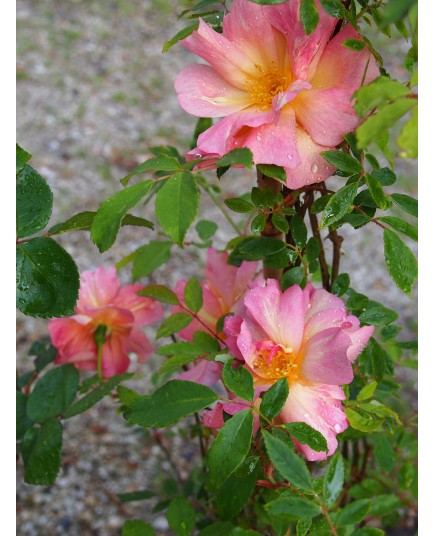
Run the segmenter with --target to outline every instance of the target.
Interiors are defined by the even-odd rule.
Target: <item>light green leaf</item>
[[[205,220],[200,220],[200,221],[196,223],[195,227],[198,234],[201,240],[205,241],[212,237],[215,233],[218,227],[216,223],[211,221]]]
[[[343,487],[344,479],[344,465],[342,457],[338,452],[331,459],[327,467],[323,483],[323,494],[326,505],[331,506],[335,503]]]
[[[266,510],[273,516],[282,517],[289,520],[302,519],[309,519],[318,515],[322,512],[321,508],[316,504],[304,498],[284,496],[276,499],[265,505]]]
[[[189,314],[184,312],[180,312],[174,314],[163,321],[158,330],[156,335],[156,339],[169,336],[176,332],[180,331],[189,325],[194,318]]]
[[[242,213],[250,212],[254,210],[256,208],[252,204],[244,199],[240,198],[231,198],[224,200],[224,202],[229,208],[235,212]]]
[[[155,531],[152,526],[145,522],[141,520],[135,519],[127,520],[124,525],[122,529],[122,536],[155,536]]]
[[[141,296],[146,296],[154,299],[161,302],[176,305],[180,302],[179,301],[175,293],[166,287],[162,285],[150,285],[141,290],[136,293]]]
[[[342,151],[331,150],[322,152],[321,154],[328,162],[339,170],[344,172],[355,173],[360,173],[363,169],[359,161],[349,154]]]
[[[345,47],[351,50],[356,51],[360,51],[364,49],[366,44],[362,41],[351,38],[345,40],[342,44]]]
[[[365,176],[366,178],[370,193],[371,193],[372,197],[377,205],[381,210],[386,210],[389,206],[389,198],[385,195],[380,183],[373,175],[367,173]]]
[[[171,253],[170,251],[173,244],[172,242],[155,240],[137,249],[133,262],[132,273],[133,281],[137,281],[137,280],[150,275],[155,270],[170,260]]]
[[[369,84],[363,86],[358,89],[353,96],[356,98],[355,110],[359,117],[363,117],[369,113],[372,109],[380,106],[390,101],[409,95],[410,91],[404,84],[396,80],[391,79],[385,76],[382,76],[377,78]]]
[[[120,181],[125,187],[131,178],[133,176],[137,174],[152,170],[153,171],[165,171],[170,172],[174,171],[178,172],[182,170],[180,163],[174,158],[167,155],[161,154],[151,158],[146,161],[135,168],[125,177]]]
[[[416,106],[412,111],[411,116],[409,120],[404,126],[397,140],[398,145],[402,150],[399,156],[406,158],[417,158],[418,154],[418,109]]]
[[[376,390],[378,384],[375,380],[362,388],[356,398],[357,401],[366,400],[372,398]]]
[[[418,231],[417,227],[410,224],[404,220],[400,218],[392,216],[387,216],[383,217],[378,217],[377,220],[381,221],[388,224],[389,226],[407,236],[416,242],[418,239]]]
[[[192,277],[187,283],[185,287],[184,294],[184,298],[185,304],[188,309],[194,313],[199,312],[203,305],[203,298],[202,287],[198,282],[196,278]]]
[[[417,261],[410,249],[404,243],[397,234],[389,230],[384,230],[384,250],[386,265],[392,278],[398,287],[411,296],[413,287],[417,277]]]
[[[50,228],[47,232],[51,235],[58,235],[66,232],[83,230],[90,231],[96,214],[96,212],[86,211],[77,214],[73,216],[65,222],[57,224]],[[154,224],[148,220],[128,214],[126,214],[121,221],[121,227],[127,225],[144,227],[152,229],[154,228]]]
[[[246,148],[237,148],[232,150],[220,158],[215,164],[219,167],[224,167],[232,165],[240,165],[251,169],[253,165],[253,155],[250,149]]]

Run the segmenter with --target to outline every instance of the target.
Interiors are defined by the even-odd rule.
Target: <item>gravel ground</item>
[[[147,147],[168,143],[185,150],[195,121],[179,108],[172,81],[182,67],[195,60],[181,47],[174,47],[162,57],[162,44],[184,25],[175,19],[180,9],[176,0],[145,0],[141,2],[82,0],[17,0],[17,142],[34,156],[31,163],[48,181],[53,191],[55,202],[50,226],[84,210],[96,210],[100,202],[119,189],[118,180],[149,155]],[[121,505],[114,494],[138,489],[159,487],[164,480],[174,476],[164,448],[169,439],[162,439],[163,446],[155,444],[148,436],[127,427],[111,402],[107,399],[80,417],[64,422],[64,454],[61,475],[54,486],[33,488],[22,483],[22,464],[18,463],[18,534],[22,536],[81,535],[118,535],[124,520],[135,516],[153,523],[159,535],[169,534],[164,515],[151,513],[155,500]],[[411,337],[415,330],[415,302],[395,288],[384,267],[380,229],[372,225],[357,233],[346,227],[341,231],[345,239],[341,270],[350,272],[353,288],[399,310],[404,333]],[[59,237],[59,241],[75,258],[80,270],[95,268],[102,263],[111,265],[153,237],[147,230],[123,228],[115,247],[101,256],[84,232]],[[193,275],[204,260],[202,251],[174,250],[174,257],[148,281],[174,285],[179,278]],[[19,313],[17,322],[18,370],[22,373],[30,368],[27,350],[32,342],[47,332],[46,321],[28,318]],[[182,477],[187,478],[197,451],[196,444],[170,438],[170,446]],[[248,190],[252,178],[238,170],[221,181],[228,197]],[[415,169],[409,162],[399,161],[397,171],[404,191],[416,192]],[[131,387],[146,393],[152,371],[159,367],[153,360],[144,371],[144,380],[131,382]],[[204,198],[201,209],[205,219],[220,220],[218,209]],[[223,247],[231,235],[230,228],[223,222],[215,240],[215,247]],[[393,60],[394,76],[405,76],[397,60]],[[127,267],[120,275],[126,283],[130,279]],[[149,208],[143,216],[152,220]],[[415,379],[411,375],[409,385],[412,390]],[[189,238],[195,239],[195,232],[191,230]]]

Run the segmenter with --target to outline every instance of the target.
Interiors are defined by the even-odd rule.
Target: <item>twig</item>
[[[315,213],[314,215],[311,211],[309,206],[309,217],[312,230],[314,236],[318,242],[320,246],[320,252],[318,258],[320,265],[321,275],[323,288],[329,292],[331,288],[329,280],[329,276],[328,265],[325,256],[323,244],[318,226],[318,220]]]
[[[333,244],[333,259],[332,264],[331,283],[332,285],[335,280],[339,274],[339,270],[341,250],[341,245],[343,241],[343,237],[337,234],[337,230],[332,230],[329,234],[327,238],[329,238]]]

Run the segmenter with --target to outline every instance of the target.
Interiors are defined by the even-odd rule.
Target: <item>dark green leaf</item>
[[[390,494],[386,494],[382,495],[378,495],[373,502],[370,513],[373,516],[382,516],[387,515],[395,511],[401,506],[401,501],[397,496]]]
[[[311,209],[311,213],[313,214],[317,214],[323,211],[325,208],[327,204],[333,195],[334,194],[328,194],[323,196],[322,196],[315,200],[312,205]]]
[[[127,212],[137,204],[149,191],[153,184],[153,180],[148,180],[126,188],[115,194],[103,202],[99,208],[94,218],[91,228],[91,239],[97,246],[100,252],[108,251],[115,241],[123,219]]]
[[[383,222],[387,224],[396,230],[407,236],[416,242],[418,239],[418,231],[417,227],[410,224],[403,219],[391,216],[387,216],[383,217],[376,218]]]
[[[162,285],[150,285],[141,290],[136,293],[141,296],[146,296],[154,299],[161,302],[176,305],[180,302],[179,301],[175,293],[166,287]]]
[[[417,277],[417,261],[410,249],[404,243],[397,234],[389,230],[384,230],[384,250],[386,265],[392,278],[398,287],[406,293],[412,295],[412,289]]]
[[[253,211],[256,208],[252,204],[244,199],[240,198],[229,198],[224,201],[224,202],[229,208],[235,212],[244,213]]]
[[[26,483],[36,485],[50,485],[54,483],[60,469],[61,461],[62,435],[62,427],[58,420],[53,418],[47,421],[38,429],[32,428],[27,431],[22,440],[21,448],[25,470],[25,474],[24,479]]]
[[[196,122],[195,128],[190,147],[191,150],[195,149],[197,145],[197,142],[199,135],[209,129],[212,125],[212,118],[199,117]],[[209,3],[215,3],[215,0],[205,0]],[[195,9],[191,8],[192,12]],[[179,18],[182,16],[181,14]],[[204,2],[199,2],[202,3]]]
[[[230,522],[217,522],[210,525],[200,531],[198,536],[230,536],[233,526]]]
[[[203,301],[202,288],[197,279],[193,277],[187,283],[185,287],[184,294],[184,299],[186,307],[194,313],[196,313],[201,309],[203,305]]]
[[[235,470],[239,467],[249,452],[253,429],[253,416],[250,410],[244,410],[237,413],[224,424],[217,437],[212,444],[208,454],[210,477],[211,483],[217,488],[221,487]]]
[[[78,297],[79,283],[79,276],[77,268],[71,256],[51,238],[39,237],[17,246],[16,260],[17,270],[16,278],[17,284],[17,306],[24,314],[37,317],[49,318],[72,314]]]
[[[307,424],[303,422],[295,422],[291,423],[287,423],[283,425],[292,437],[296,439],[299,443],[307,445],[314,450],[318,452],[323,452],[328,450],[327,442],[323,435],[319,432]]]
[[[380,209],[385,210],[389,207],[389,200],[384,193],[380,183],[373,175],[367,174],[365,175],[369,189],[369,190],[376,204]]]
[[[194,32],[194,31],[198,29],[199,24],[198,20],[192,24],[186,27],[181,30],[173,37],[164,44],[162,51],[164,53],[168,51],[173,45],[184,39]]]
[[[352,533],[352,536],[382,536],[386,533],[381,529],[373,527],[364,527],[356,530]]]
[[[164,362],[158,371],[158,374],[163,374],[167,372],[171,372],[192,361],[195,360],[195,357],[191,355],[175,355]]]
[[[393,363],[390,357],[383,347],[379,345],[375,339],[371,338],[368,345],[363,354],[367,357],[367,364],[366,362],[367,372],[379,380],[386,374],[393,374]]]
[[[18,441],[22,439],[27,430],[31,427],[33,423],[31,419],[27,415],[27,403],[28,397],[20,391],[16,391],[16,440]]]
[[[291,268],[283,273],[280,283],[282,291],[283,291],[295,284],[301,285],[305,277],[305,269],[301,266]]]
[[[256,166],[260,172],[264,175],[278,180],[286,184],[287,179],[285,169],[279,166],[267,164],[260,164]]]
[[[315,237],[310,237],[306,245],[306,253],[307,259],[310,263],[311,262],[317,259],[319,255],[321,250],[320,245],[318,241]]]
[[[283,377],[274,383],[268,390],[264,392],[260,408],[261,413],[268,419],[272,419],[278,415],[279,415],[287,399],[289,391],[288,382],[287,378]]]
[[[177,497],[171,501],[167,511],[167,518],[170,528],[179,536],[190,536],[195,524],[195,511],[188,500],[182,497]]]
[[[117,497],[123,502],[129,502],[147,500],[152,498],[155,497],[155,493],[152,492],[148,490],[139,490],[141,491],[130,492],[117,494]]]
[[[134,375],[130,373],[125,373],[112,376],[106,382],[102,383],[68,408],[67,409],[64,414],[65,419],[72,417],[85,411],[94,405],[111,392],[118,384],[131,378]]]
[[[300,249],[304,247],[306,243],[307,239],[307,229],[305,224],[301,217],[297,214],[292,217],[290,223],[290,228],[292,236],[297,247]]]
[[[86,211],[87,212],[82,212],[75,215],[63,223],[57,224],[50,228],[47,232],[51,235],[61,234],[66,232],[82,230],[88,231],[91,229],[94,218],[95,218],[96,212]],[[144,227],[152,229],[154,228],[154,224],[148,220],[127,213],[122,219],[121,223],[121,227],[127,225]]]
[[[383,12],[382,21],[383,25],[385,25],[397,21],[405,16],[411,6],[415,4],[418,0],[402,0],[398,1],[394,0],[387,3]]]
[[[283,478],[296,487],[308,491],[312,491],[312,483],[310,475],[305,463],[291,448],[288,444],[273,436],[268,432],[262,431],[268,455],[271,461]]]
[[[266,510],[273,516],[283,517],[289,520],[300,519],[309,519],[318,515],[322,512],[321,508],[316,504],[304,498],[284,496],[276,499],[265,505]]]
[[[266,217],[264,213],[261,213],[256,216],[253,219],[251,223],[251,231],[254,233],[258,233],[258,234],[262,232],[265,226],[266,222]]]
[[[345,186],[339,190],[331,197],[326,206],[319,227],[322,228],[336,222],[346,214],[350,209],[352,205],[358,189],[357,183],[353,183]]]
[[[358,51],[362,51],[365,47],[365,43],[362,41],[351,38],[345,40],[342,44],[342,45],[351,50]]]
[[[351,503],[344,507],[342,511],[339,513],[338,524],[341,525],[353,525],[361,522],[368,514],[371,507],[371,503],[375,501],[375,499],[361,499]]]
[[[175,423],[184,417],[196,411],[200,411],[214,402],[219,398],[214,391],[207,387],[194,382],[182,380],[171,380],[160,388],[155,391],[151,396],[144,396],[132,401],[131,405],[127,408],[124,414],[125,419],[132,423],[145,427],[164,427]]]
[[[271,220],[275,228],[284,233],[285,235],[289,230],[289,226],[288,222],[286,218],[283,214],[277,212],[272,214],[272,216]],[[294,215],[293,218],[295,217]]]
[[[35,370],[39,372],[49,364],[54,361],[57,355],[57,351],[55,347],[51,344],[49,337],[43,338],[33,343],[28,353],[29,356],[36,356],[36,359],[34,361]]]
[[[310,519],[301,519],[297,522],[296,529],[296,536],[306,536],[308,533],[312,525],[312,520]]]
[[[350,278],[348,274],[346,273],[341,273],[343,274],[339,274],[333,283],[332,288],[332,293],[340,297],[344,295],[348,289],[350,285]]]
[[[266,237],[248,237],[237,243],[229,258],[229,264],[240,266],[243,260],[253,261],[256,260],[261,260],[271,255],[286,249],[286,245],[282,240]]]
[[[343,487],[344,479],[344,465],[342,457],[338,452],[331,459],[328,465],[324,476],[323,487],[323,494],[325,502],[327,506],[332,506],[337,499]]]
[[[390,195],[394,201],[401,209],[410,214],[418,218],[418,201],[408,195],[395,193]]]
[[[233,165],[238,165],[246,167],[251,169],[253,165],[253,155],[250,149],[246,148],[237,148],[232,150],[220,158],[215,164],[219,167],[223,167]]]
[[[170,259],[171,253],[172,242],[155,240],[137,249],[136,254],[134,258],[132,270],[133,281],[137,281],[137,280],[150,275],[153,271],[165,263]]]
[[[232,364],[228,362],[223,368],[222,377],[224,383],[229,390],[235,395],[240,398],[253,402],[254,393],[253,382],[253,378],[250,372],[245,367],[232,368]]]
[[[200,220],[200,221],[196,223],[195,227],[198,234],[201,240],[205,241],[212,237],[215,233],[218,227],[216,223],[211,221],[205,220]]]
[[[300,15],[302,24],[307,35],[309,35],[314,31],[317,26],[319,21],[319,17],[318,10],[316,5],[315,0],[301,0],[300,9]]]
[[[379,303],[374,302],[370,302],[366,310],[362,312],[359,318],[363,322],[370,325],[383,325],[388,324],[397,320],[399,316],[396,312],[384,306]]]
[[[122,529],[122,536],[155,536],[155,531],[152,526],[145,522],[137,519],[127,520],[124,525]]]
[[[254,491],[257,477],[255,470],[243,477],[238,477],[237,473],[241,467],[235,472],[236,473],[231,475],[221,488],[217,491],[215,500],[214,502],[219,519],[226,520],[233,519],[236,515],[240,513]]]
[[[386,473],[390,473],[395,465],[395,461],[396,455],[392,444],[389,438],[385,435],[380,433],[381,434],[373,434],[372,439],[374,443],[374,457],[377,464],[380,469]]]
[[[355,173],[360,173],[363,169],[360,163],[354,157],[349,154],[339,151],[332,150],[322,152],[321,154],[328,162],[339,170],[344,172]]]
[[[32,155],[28,153],[17,144],[16,145],[16,174],[18,174],[24,167],[29,160],[30,160]]]
[[[132,176],[141,173],[152,170],[155,171],[163,171],[170,172],[174,171],[178,172],[182,170],[180,163],[174,158],[167,155],[161,154],[146,161],[135,168],[125,177],[120,182],[125,186],[127,185]]]
[[[169,336],[176,332],[180,331],[189,325],[193,319],[193,318],[190,314],[182,312],[174,314],[163,321],[158,330],[156,335],[156,339]]]
[[[356,293],[352,293],[354,294],[351,294],[347,302],[347,307],[355,311],[358,311],[363,309],[367,307],[369,303],[369,298],[363,294]]]
[[[199,201],[200,195],[192,174],[188,172],[184,172],[175,175],[166,181],[164,185],[157,194],[155,207],[158,220],[163,229],[168,236],[181,247],[188,229],[196,217],[199,206]]]
[[[323,9],[330,15],[336,18],[343,18],[345,11],[340,0],[320,0],[320,3]]]
[[[41,230],[45,227],[52,213],[53,199],[53,195],[50,188],[45,180],[30,165],[25,165],[17,175],[16,194],[16,230],[18,238],[32,235]]]

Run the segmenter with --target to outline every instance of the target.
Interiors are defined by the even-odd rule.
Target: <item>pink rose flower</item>
[[[201,284],[203,295],[203,306],[197,314],[200,321],[196,318],[178,334],[185,340],[192,341],[195,331],[207,331],[207,327],[216,334],[218,320],[223,316],[232,312],[237,314],[243,305],[242,300],[248,285],[254,279],[258,266],[258,262],[242,262],[240,268],[227,264],[228,252],[218,252],[213,248],[209,248],[205,269],[205,279]],[[221,364],[201,358],[197,364],[189,370],[179,375],[178,378],[197,382],[210,386],[215,384],[221,377]],[[181,280],[176,284],[175,292],[180,302],[184,304],[184,292],[187,281]],[[220,333],[231,350],[237,351],[236,338]],[[180,306],[173,306],[172,313],[184,311]]]
[[[354,130],[360,122],[351,103],[352,94],[363,83],[367,84],[380,74],[374,60],[367,48],[355,52],[342,45],[348,38],[361,39],[356,30],[348,23],[332,38],[337,19],[325,13],[317,0],[319,19],[318,27],[307,36],[300,20],[300,0],[290,0],[279,5],[261,6],[246,0],[234,0],[230,13],[223,17],[223,34],[215,32],[199,18],[199,29],[181,42],[185,47],[205,60],[210,65],[190,65],[183,69],[176,79],[175,86],[181,107],[190,114],[201,117],[222,117],[222,119],[199,136],[196,148],[188,154],[186,158],[218,157],[237,147],[247,147],[252,151],[255,164],[274,164],[285,168],[288,187],[293,189],[324,180],[334,173],[334,168],[321,157],[321,152],[335,147],[343,141],[343,135]]]
[[[102,347],[102,374],[104,378],[125,372],[128,368],[130,361],[128,354],[134,351],[139,362],[145,361],[150,355],[153,349],[147,337],[139,328],[160,320],[163,315],[163,308],[161,304],[149,298],[139,296],[135,293],[145,287],[141,285],[131,285],[121,286],[114,267],[108,268],[100,267],[94,271],[86,271],[82,273],[78,300],[74,315],[70,317],[54,319],[49,322],[49,331],[53,344],[57,350],[56,364],[71,363],[78,369],[97,370],[97,346],[93,337],[99,325],[106,326],[106,339]]]
[[[353,378],[352,363],[366,345],[374,330],[373,326],[361,327],[357,317],[347,315],[345,306],[341,299],[322,289],[315,289],[309,283],[303,291],[297,284],[282,292],[277,280],[258,280],[255,286],[246,294],[244,301],[247,313],[241,323],[237,344],[247,366],[254,378],[256,398],[281,378],[286,377],[289,385],[289,394],[277,422],[304,422],[320,432],[327,439],[328,453],[317,452],[306,446],[295,442],[296,447],[311,461],[323,460],[334,453],[337,447],[336,435],[346,429],[348,424],[341,402],[345,397],[340,385],[351,383]],[[233,404],[227,404],[223,409],[231,414],[246,408],[237,404],[235,399]],[[217,416],[213,415],[209,422],[218,422]]]

